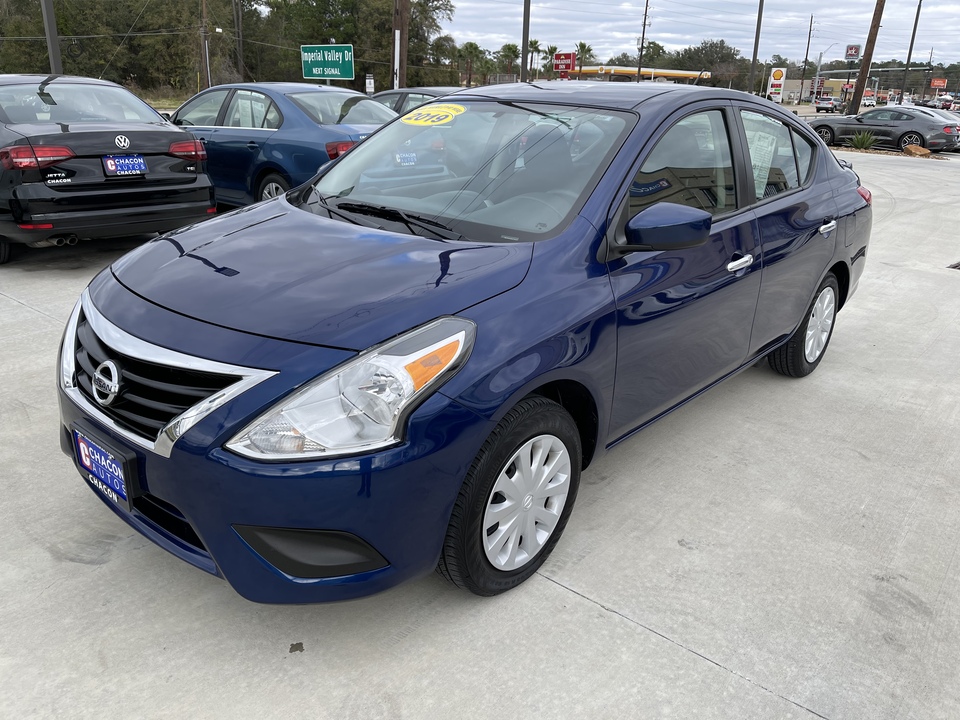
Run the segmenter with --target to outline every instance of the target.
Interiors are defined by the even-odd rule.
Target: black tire
[[[6,241],[0,240],[0,265],[7,263],[10,261],[12,253],[12,248],[10,243]]]
[[[290,184],[281,176],[275,173],[271,173],[264,177],[259,184],[257,190],[256,198],[258,202],[272,198],[284,193],[290,189]]]
[[[821,283],[800,325],[787,343],[768,354],[767,358],[771,368],[783,375],[797,378],[807,376],[816,369],[826,352],[836,323],[836,316],[839,303],[839,286],[836,278],[832,273],[828,273]],[[823,318],[817,316],[818,303],[829,299],[831,306],[829,326],[826,330],[826,336],[812,360],[808,356],[807,333],[813,323],[820,323],[822,336]]]
[[[831,128],[824,126],[820,126],[822,127],[815,128],[815,132],[824,140],[825,144],[830,145],[834,143],[835,139],[834,134]]]
[[[924,140],[921,134],[914,131],[909,131],[901,136],[898,142],[898,146],[901,151],[908,145],[917,145],[921,147],[925,147]]]
[[[580,437],[576,424],[564,408],[547,398],[532,396],[523,400],[508,412],[487,439],[468,471],[453,509],[437,569],[439,573],[459,587],[481,596],[492,596],[516,587],[535,573],[547,558],[561,536],[574,505],[579,485],[582,456]],[[515,453],[527,443],[545,434],[560,441],[569,455],[568,491],[556,524],[537,552],[520,566],[510,570],[497,569],[488,558],[483,542],[491,533],[484,534],[483,522],[488,505],[500,494],[493,491],[501,474],[510,470]],[[523,544],[522,534],[516,544]]]

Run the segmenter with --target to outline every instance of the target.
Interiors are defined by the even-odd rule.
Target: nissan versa
[[[602,452],[720,381],[766,357],[774,370],[792,377],[806,376],[821,363],[839,312],[853,293],[863,270],[872,220],[871,194],[810,128],[767,101],[729,90],[677,85],[559,82],[477,89],[414,109],[322,169],[310,182],[268,201],[159,237],[120,259],[90,282],[68,321],[59,363],[62,446],[103,504],[152,541],[203,570],[224,577],[243,597],[262,602],[314,602],[368,595],[438,568],[450,581],[479,595],[494,595],[524,582],[546,560],[572,514],[582,471]]]

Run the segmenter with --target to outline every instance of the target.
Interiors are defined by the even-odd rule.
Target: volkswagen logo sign
[[[111,404],[116,397],[119,391],[119,384],[121,375],[118,366],[112,361],[108,360],[100,364],[94,372],[92,379],[92,391],[94,398],[100,405],[105,407]]]
[[[130,142],[129,138],[123,135],[118,135],[115,139],[115,143],[118,148],[126,150],[130,147]]]

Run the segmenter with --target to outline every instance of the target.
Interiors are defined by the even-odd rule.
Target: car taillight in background
[[[863,186],[859,186],[857,189],[858,194],[865,200],[868,205],[872,205],[872,193],[868,189]]]
[[[957,131],[957,126],[944,126],[942,131],[946,134],[955,134]]]
[[[70,148],[63,146],[39,146],[35,148],[28,145],[17,145],[0,148],[0,164],[7,170],[18,170],[37,169],[47,167],[75,157],[75,153]]]
[[[184,159],[198,161],[205,161],[207,158],[206,150],[203,144],[198,140],[179,141],[175,142],[170,145],[168,152],[170,154]]]
[[[325,148],[328,155],[331,160],[336,158],[341,155],[345,154],[349,150],[356,144],[354,141],[335,141],[326,143]]]

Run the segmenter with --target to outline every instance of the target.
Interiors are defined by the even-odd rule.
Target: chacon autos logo
[[[92,393],[95,399],[100,405],[105,407],[111,404],[119,392],[119,384],[121,375],[118,366],[112,361],[108,360],[100,364],[96,369],[92,377]]]
[[[124,150],[130,148],[130,142],[129,138],[123,135],[118,135],[115,139],[115,143],[117,147]]]

